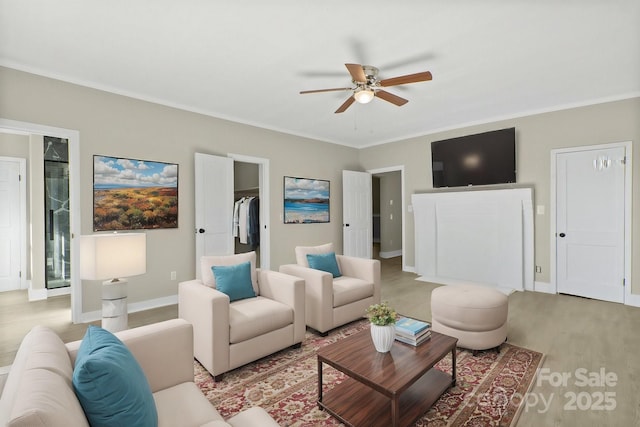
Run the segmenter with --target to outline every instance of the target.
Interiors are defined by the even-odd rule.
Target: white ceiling
[[[640,0],[367,0],[109,0],[0,0],[0,65],[247,124],[355,147],[363,147],[468,125],[592,103],[640,96]],[[411,102],[400,108],[377,98],[367,105],[353,104],[344,114],[333,114],[349,95],[348,91],[300,95],[299,90],[346,87],[352,84],[344,63],[358,63],[378,66],[381,79],[430,70],[434,80],[388,89]]]

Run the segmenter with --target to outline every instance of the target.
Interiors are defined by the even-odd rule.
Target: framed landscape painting
[[[93,208],[93,231],[178,228],[178,164],[94,155]]]
[[[284,224],[291,224],[322,223],[329,223],[330,214],[330,181],[324,180],[292,177],[284,176]]]

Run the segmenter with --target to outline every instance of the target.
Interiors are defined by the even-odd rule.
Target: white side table
[[[108,281],[103,283],[102,292],[102,327],[111,332],[116,332],[127,329],[128,325],[127,296],[127,281],[121,279],[116,282]]]

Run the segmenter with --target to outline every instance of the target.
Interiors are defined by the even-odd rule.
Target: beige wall
[[[83,234],[92,234],[92,175],[94,154],[179,163],[179,229],[147,231],[147,274],[130,279],[129,302],[133,303],[175,295],[178,281],[195,277],[194,196],[194,152],[222,155],[232,153],[270,159],[271,269],[295,261],[294,245],[311,245],[333,241],[340,249],[342,245],[341,211],[342,207],[341,172],[344,168],[360,170],[355,149],[266,130],[162,106],[0,67],[0,118],[80,131],[81,220]],[[283,175],[331,180],[330,224],[282,224]],[[83,282],[83,312],[100,310],[99,287],[95,282]],[[170,271],[177,271],[177,281],[170,281]]]
[[[5,133],[0,132],[0,157],[11,157],[27,159],[29,158],[29,147],[28,142],[29,138],[25,135],[21,135]]]
[[[535,264],[542,267],[542,273],[536,274],[535,281],[549,282],[550,250],[550,222],[549,218],[550,196],[550,154],[552,149],[627,141],[633,141],[633,162],[637,171],[640,166],[640,98],[632,99],[552,112],[448,131],[368,148],[359,151],[361,166],[367,170],[399,165],[405,166],[405,205],[411,204],[411,194],[432,189],[430,146],[432,141],[508,127],[516,127],[517,151],[517,182],[534,185],[534,205],[545,205],[546,215],[535,215]],[[640,252],[640,174],[633,173],[633,184],[632,255]],[[413,215],[406,210],[406,265],[414,267],[414,234]],[[632,288],[633,293],[640,294],[640,256],[632,256],[632,273],[635,278]]]
[[[175,295],[178,282],[194,277],[194,213],[193,156],[195,152],[223,155],[233,153],[270,159],[271,225],[271,269],[294,260],[293,247],[298,244],[311,245],[332,241],[342,248],[341,212],[342,208],[341,170],[371,170],[403,165],[405,173],[405,202],[409,205],[412,193],[431,189],[430,141],[512,126],[517,128],[518,154],[518,182],[534,184],[536,204],[549,208],[550,149],[624,141],[634,141],[634,163],[640,166],[640,150],[637,146],[640,136],[640,98],[536,115],[439,133],[359,150],[244,125],[162,106],[0,67],[0,118],[80,131],[81,218],[83,235],[92,233],[92,155],[97,154],[179,163],[179,229],[148,231],[148,273],[130,280],[129,302],[138,302]],[[331,222],[327,224],[285,225],[282,221],[282,180],[284,175],[331,180]],[[545,215],[535,217],[536,264],[542,266],[542,273],[536,275],[536,281],[549,282],[549,217]],[[640,179],[637,172],[634,176],[633,221],[633,253],[640,253]],[[99,309],[99,286],[86,281],[83,285],[83,313]],[[413,215],[406,211],[406,266],[414,266]],[[639,275],[640,257],[635,256],[632,270]],[[170,281],[170,271],[177,271],[178,280]],[[640,285],[635,285],[633,293],[640,293]]]
[[[241,162],[234,162],[234,190],[251,190],[259,188],[259,166],[256,164]]]

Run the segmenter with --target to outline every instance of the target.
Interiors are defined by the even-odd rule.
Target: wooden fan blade
[[[355,98],[356,97],[352,96],[346,100],[335,112],[336,113],[341,113],[343,112],[355,102]]]
[[[329,89],[309,90],[304,91],[300,91],[300,94],[319,93],[323,92],[340,91],[352,90],[352,88],[329,88]]]
[[[432,80],[432,74],[428,71],[423,72],[407,75],[386,79],[379,81],[379,86],[386,87],[411,83],[426,81]]]
[[[375,96],[380,98],[393,104],[397,106],[401,106],[407,103],[409,101],[408,100],[398,96],[390,93],[383,90],[377,90],[375,94]]]
[[[345,64],[352,78],[355,82],[366,83],[367,80],[362,65],[358,64]]]

